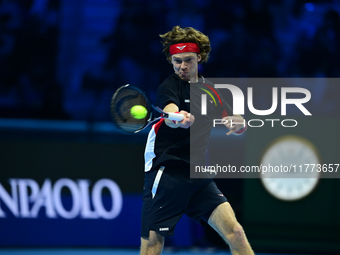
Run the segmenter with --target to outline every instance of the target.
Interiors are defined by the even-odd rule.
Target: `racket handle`
[[[175,121],[182,121],[184,119],[184,115],[183,115],[179,113],[166,113],[166,114],[165,118]]]

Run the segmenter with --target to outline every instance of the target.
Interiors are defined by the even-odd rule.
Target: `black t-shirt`
[[[198,83],[189,83],[183,80],[177,75],[173,73],[158,87],[156,99],[156,105],[163,109],[167,105],[170,103],[176,104],[180,110],[184,110],[194,115],[195,119],[194,123],[189,129],[179,128],[170,128],[162,120],[155,124],[150,131],[146,148],[145,155],[146,165],[145,170],[148,171],[153,166],[155,167],[161,165],[183,163],[191,163],[205,160],[205,154],[211,130],[213,126],[213,119],[220,119],[225,116],[233,116],[232,109],[221,97],[220,93],[215,89],[213,84],[201,76]],[[207,94],[207,115],[201,115],[201,94]]]

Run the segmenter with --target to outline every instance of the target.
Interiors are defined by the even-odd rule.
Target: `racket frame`
[[[111,112],[112,110],[112,103],[116,97],[117,94],[123,89],[129,87],[135,90],[142,95],[147,103],[149,109],[148,110],[152,108],[156,111],[161,114],[161,116],[153,119],[153,115],[152,111],[151,111],[148,119],[146,120],[145,125],[138,129],[133,132],[129,132],[120,127],[117,123],[114,122],[115,126],[119,129],[126,133],[138,133],[157,121],[164,118],[169,119],[175,121],[180,121],[184,119],[183,115],[179,113],[170,113],[164,112],[161,108],[150,103],[150,101],[146,94],[138,88],[130,85],[131,84],[126,84],[117,89],[113,95],[113,96],[111,100]]]

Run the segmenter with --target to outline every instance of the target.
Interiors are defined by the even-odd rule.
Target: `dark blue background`
[[[200,67],[201,73],[206,77],[339,77],[340,51],[340,26],[339,15],[340,5],[338,1],[292,1],[244,0],[240,1],[196,0],[182,1],[120,0],[76,0],[72,1],[52,0],[19,0],[15,1],[0,1],[0,117],[14,118],[67,119],[94,121],[110,121],[109,103],[113,92],[122,85],[129,83],[142,88],[153,99],[158,85],[173,71],[162,52],[159,34],[167,32],[176,25],[193,27],[208,35],[211,40],[212,50],[209,62]],[[336,95],[340,89],[325,89],[321,86],[313,96],[318,97],[320,104],[334,102],[335,106],[327,114],[335,114],[339,107]],[[314,107],[313,114],[323,114],[324,110]]]

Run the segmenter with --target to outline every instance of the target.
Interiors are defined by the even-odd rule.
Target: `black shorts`
[[[228,201],[218,188],[213,180],[201,179],[190,179],[190,175],[189,168],[169,166],[151,170],[145,173],[145,180],[143,194],[142,221],[141,228],[141,235],[144,239],[149,237],[149,231],[152,230],[163,236],[169,236],[173,235],[175,226],[184,213],[199,223],[207,222],[213,210],[219,205]]]

